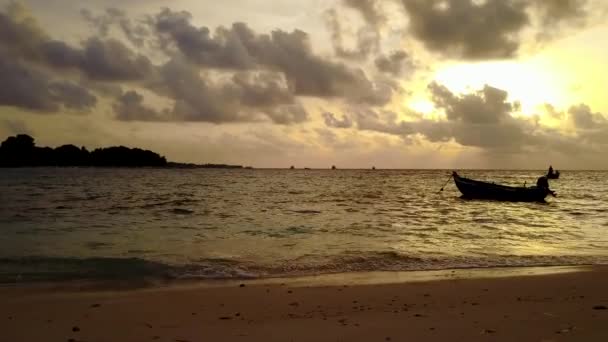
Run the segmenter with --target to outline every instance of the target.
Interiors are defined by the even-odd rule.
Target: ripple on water
[[[52,249],[52,254],[75,258],[96,254],[112,257],[130,256],[145,257],[173,267],[177,260],[198,260],[215,255],[226,256],[237,265],[217,264],[212,260],[205,261],[205,268],[195,262],[187,268],[193,274],[237,274],[233,266],[257,275],[294,274],[356,270],[382,270],[433,269],[447,267],[500,266],[571,263],[587,260],[608,260],[608,175],[604,172],[579,172],[552,184],[561,195],[546,205],[463,200],[452,183],[442,193],[436,193],[447,177],[445,171],[386,171],[378,172],[351,170],[294,172],[277,170],[259,170],[255,172],[216,170],[94,170],[18,170],[0,170],[1,203],[11,203],[0,208],[0,256],[31,256]],[[536,179],[538,171],[468,171],[464,174],[473,178],[512,183]],[[401,254],[381,254],[388,250],[399,250]],[[54,190],[41,191],[41,185]]]
[[[195,213],[195,211],[190,209],[180,208],[173,208],[169,210],[171,213],[181,215],[191,215]]]
[[[302,209],[304,210],[292,210],[293,213],[302,214],[321,214],[322,212],[318,210],[308,210]]]

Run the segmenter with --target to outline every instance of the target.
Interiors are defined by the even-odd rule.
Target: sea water
[[[451,173],[445,170],[269,170],[177,169],[14,168],[0,170],[0,279],[1,283],[87,279],[234,279],[312,275],[343,272],[427,270],[462,268],[595,264],[608,264],[608,171],[564,171],[559,179],[549,182],[559,197],[547,199],[547,203],[512,203],[464,200],[452,182],[439,192]],[[470,178],[520,186],[534,184],[543,171],[470,170],[460,173]]]

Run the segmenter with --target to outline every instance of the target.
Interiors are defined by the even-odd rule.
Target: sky
[[[0,139],[23,133],[33,135],[38,146],[59,146],[68,143],[92,148],[119,145],[150,149],[178,162],[242,164],[256,167],[367,168],[483,168],[544,169],[551,164],[557,169],[607,169],[608,144],[608,23],[602,20],[608,12],[608,2],[601,0],[265,0],[89,0],[0,0]]]

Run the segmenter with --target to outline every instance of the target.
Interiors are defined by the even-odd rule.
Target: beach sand
[[[444,271],[437,273],[362,274],[291,280],[280,280],[216,284],[211,286],[196,284],[183,284],[142,289],[101,289],[90,284],[84,285],[7,286],[0,288],[0,341],[20,342],[73,341],[168,341],[172,342],[227,341],[608,341],[608,267],[589,267],[576,269],[548,268],[537,271],[525,269],[516,274],[501,270],[473,272],[461,271]]]

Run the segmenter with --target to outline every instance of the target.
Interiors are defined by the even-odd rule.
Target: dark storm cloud
[[[410,32],[430,50],[452,56],[458,56],[469,59],[482,59],[505,58],[514,56],[519,46],[517,35],[529,22],[525,1],[503,0],[486,0],[478,4],[473,0],[453,0],[449,1],[435,0],[402,0],[410,20]]]
[[[375,65],[379,71],[397,76],[403,71],[404,67],[409,68],[413,68],[413,64],[411,60],[409,55],[404,51],[393,51],[389,56],[384,55],[378,56],[375,60]]]
[[[318,56],[313,53],[308,34],[300,30],[289,32],[278,30],[273,31],[269,34],[257,34],[244,23],[234,23],[231,28],[219,27],[213,35],[207,27],[198,28],[191,24],[191,15],[187,12],[175,12],[165,8],[161,13],[156,16],[154,25],[160,37],[161,45],[168,49],[175,47],[178,51],[203,68],[220,68],[236,70],[266,69],[283,73],[295,96],[332,97],[342,97],[359,101],[369,101],[374,104],[384,104],[388,101],[385,95],[375,93],[383,88],[369,80],[363,70],[349,67],[344,64],[331,61]]]
[[[0,80],[2,83],[2,90],[0,93],[0,105],[13,106],[43,112],[56,112],[62,108],[79,110],[84,111],[88,110],[95,106],[97,101],[96,97],[84,88],[72,82],[55,80],[45,72],[29,67],[25,64],[14,61],[0,53]]]

